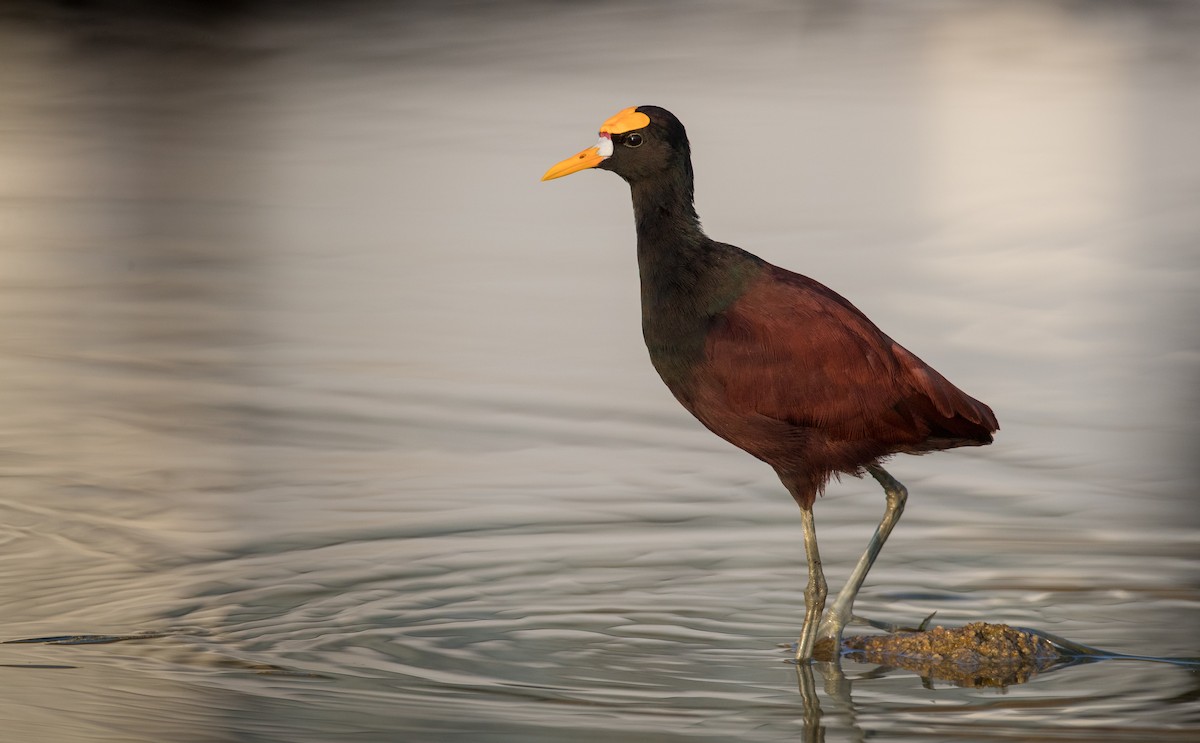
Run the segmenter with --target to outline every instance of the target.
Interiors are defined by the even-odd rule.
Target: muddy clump
[[[1004,686],[1025,682],[1042,670],[1048,669],[1061,659],[1060,653],[1052,643],[1037,635],[1002,624],[977,622],[956,628],[935,627],[924,631],[900,632],[884,635],[850,637],[845,639],[846,658],[856,661],[891,666],[913,671],[924,677],[940,679],[966,687]]]

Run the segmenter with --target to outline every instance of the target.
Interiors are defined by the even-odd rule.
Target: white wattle
[[[611,138],[607,136],[601,136],[596,146],[600,156],[606,158],[611,156],[614,150]]]

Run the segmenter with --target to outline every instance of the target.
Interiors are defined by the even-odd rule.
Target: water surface
[[[631,213],[626,185],[605,172],[538,184],[545,167],[591,143],[598,123],[626,105],[663,104],[687,122],[694,147],[698,208],[710,234],[819,279],[849,297],[887,332],[997,411],[1003,430],[991,448],[896,460],[890,469],[913,493],[905,517],[859,598],[858,613],[885,621],[1014,622],[1124,654],[1197,656],[1197,338],[1200,18],[1191,4],[949,3],[667,3],[499,5],[231,5],[216,13],[161,11],[134,16],[30,6],[0,16],[0,429],[0,597],[4,639],[107,634],[120,643],[2,645],[0,715],[7,738],[33,741],[746,741],[825,737],[829,740],[1192,740],[1200,731],[1195,671],[1147,661],[1075,665],[1006,689],[966,689],[864,665],[817,669],[807,700],[785,647],[799,630],[805,574],[798,512],[769,469],[711,436],[677,407],[650,368],[640,341]],[[872,481],[834,483],[815,511],[828,576],[840,585],[884,506]]]

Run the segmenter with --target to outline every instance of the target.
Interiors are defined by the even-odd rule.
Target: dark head
[[[689,144],[684,126],[672,113],[658,106],[641,106],[623,110],[606,121],[600,128],[600,141],[595,145],[559,163],[546,172],[542,180],[549,180],[593,167],[614,172],[631,184],[662,179],[676,180],[682,178],[690,190],[692,175]]]
[[[640,234],[647,217],[666,217],[675,228],[694,235],[702,235],[693,204],[693,175],[688,138],[681,122],[667,110],[653,105],[624,109],[606,121],[600,128],[600,139],[597,144],[553,166],[543,177],[543,181],[557,178],[589,168],[608,170],[619,175],[631,185],[635,214]]]

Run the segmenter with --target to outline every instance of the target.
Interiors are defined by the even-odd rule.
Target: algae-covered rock
[[[1001,624],[978,622],[957,628],[935,627],[928,630],[846,638],[847,658],[857,661],[892,666],[914,671],[924,676],[941,679],[964,686],[1002,686],[1023,682],[1060,660],[1060,654],[1053,644],[1037,635]]]

